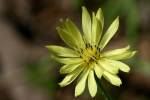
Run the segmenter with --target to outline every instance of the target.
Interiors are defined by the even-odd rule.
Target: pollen
[[[86,47],[83,49],[81,49],[80,57],[82,58],[87,65],[90,65],[94,63],[98,63],[97,62],[100,58],[100,47],[99,49],[97,45],[94,45],[86,44]]]

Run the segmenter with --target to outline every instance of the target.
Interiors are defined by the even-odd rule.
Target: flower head
[[[120,79],[117,75],[119,70],[123,71],[124,72],[129,72],[130,70],[129,66],[120,61],[121,60],[130,58],[137,52],[135,51],[131,51],[129,46],[128,46],[124,48],[103,52],[104,47],[107,45],[110,40],[114,35],[118,29],[119,25],[119,18],[117,17],[110,26],[107,31],[103,34],[102,33],[104,24],[104,20],[103,15],[101,8],[99,8],[96,14],[92,12],[92,20],[86,8],[82,6],[82,22],[83,34],[81,34],[81,33],[77,27],[70,19],[62,20],[61,19],[60,26],[57,27],[57,30],[61,38],[70,48],[62,47],[63,46],[50,45],[46,47],[53,53],[53,58],[57,60],[59,62],[65,64],[61,67],[60,72],[62,74],[66,74],[66,77],[58,84],[62,87],[69,85],[71,83],[79,76],[76,87],[75,88],[75,96],[79,96],[80,95],[84,92],[86,83],[87,80],[90,95],[93,97],[96,95],[97,91],[97,86],[96,82],[95,77],[98,77],[100,80],[102,76],[112,84],[118,86],[120,86],[122,83]]]

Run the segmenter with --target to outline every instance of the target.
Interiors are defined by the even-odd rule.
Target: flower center
[[[100,58],[100,48],[97,47],[99,46],[94,45],[86,44],[86,48],[85,49],[81,49],[81,56],[86,64],[89,65],[94,64],[92,63],[97,63],[97,62]]]

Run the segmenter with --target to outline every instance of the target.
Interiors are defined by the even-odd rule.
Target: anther
[[[100,48],[96,47],[97,50],[100,50],[98,49]]]
[[[76,52],[80,53],[80,49],[75,49]]]
[[[90,47],[90,44],[88,42],[87,47]]]
[[[91,49],[93,49],[92,45],[91,47],[90,45]]]
[[[81,53],[83,53],[83,49],[81,49]]]
[[[98,48],[99,53],[100,52],[100,48]]]
[[[97,56],[97,51],[95,53]]]
[[[82,58],[81,54],[80,57],[81,58]]]
[[[86,49],[88,46],[88,44],[86,44]]]
[[[97,60],[95,63],[98,64]]]

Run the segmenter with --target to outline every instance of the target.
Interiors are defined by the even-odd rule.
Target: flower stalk
[[[106,99],[104,100],[112,100],[111,96],[107,93],[103,86],[101,82],[97,77],[96,79],[97,83],[99,87],[101,95]]]

